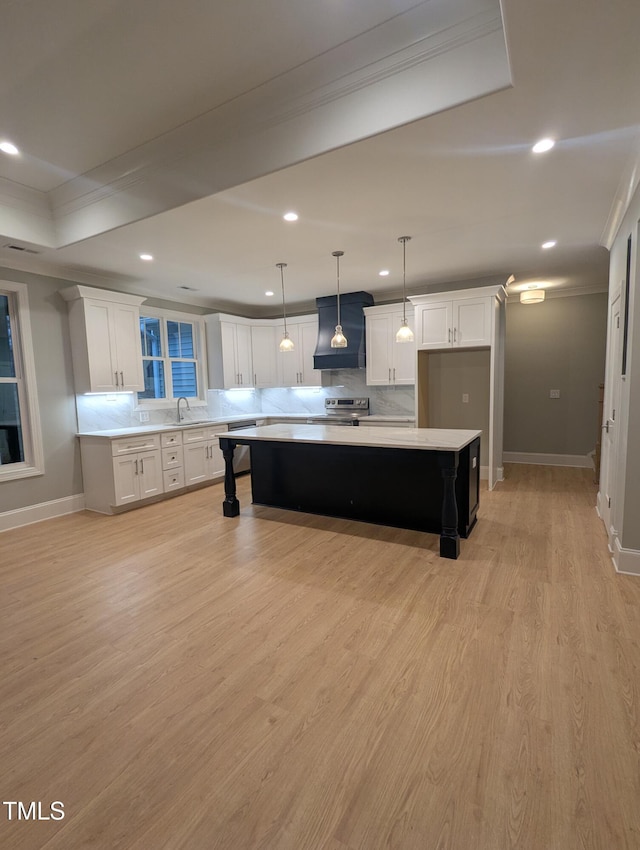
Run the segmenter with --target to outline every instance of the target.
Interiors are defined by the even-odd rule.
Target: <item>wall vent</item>
[[[38,254],[39,251],[23,246],[18,245],[10,243],[6,243],[3,247],[13,250],[31,254]]]

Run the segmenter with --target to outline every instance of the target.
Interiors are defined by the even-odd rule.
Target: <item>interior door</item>
[[[607,373],[605,381],[605,391],[603,409],[601,453],[601,467],[599,501],[600,512],[608,533],[612,527],[613,488],[615,476],[619,410],[621,384],[622,340],[621,326],[622,322],[621,308],[622,304],[621,294],[619,291],[611,306],[609,321],[607,348]]]

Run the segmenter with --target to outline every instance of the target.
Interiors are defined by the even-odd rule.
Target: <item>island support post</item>
[[[234,451],[237,444],[233,440],[221,438],[220,445],[225,463],[225,475],[224,479],[225,499],[223,503],[223,515],[226,517],[235,517],[239,515],[240,511],[240,506],[236,494],[236,485],[233,464]]]

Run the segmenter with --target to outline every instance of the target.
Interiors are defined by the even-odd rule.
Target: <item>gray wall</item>
[[[69,285],[67,281],[0,267],[0,279],[27,284],[29,301],[44,453],[45,475],[0,483],[0,513],[78,494],[83,492],[79,449],[75,435],[76,431],[75,397],[73,390],[73,374],[69,343],[66,304],[57,293],[59,289]]]
[[[428,358],[427,370],[420,370],[420,374],[426,374],[427,378],[428,419],[429,427],[482,430],[484,438],[481,442],[481,465],[488,465],[488,441],[486,437],[489,431],[490,359],[490,350],[460,350],[441,352],[421,351],[418,356]],[[468,395],[468,402],[463,402],[463,395]]]
[[[585,455],[594,449],[598,434],[598,387],[604,380],[607,318],[607,293],[551,298],[538,305],[507,304],[505,364],[505,407],[504,450],[508,452]],[[560,389],[560,399],[549,399],[550,389]]]

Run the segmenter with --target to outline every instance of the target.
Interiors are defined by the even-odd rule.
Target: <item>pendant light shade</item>
[[[396,342],[400,343],[407,342],[413,342],[414,338],[413,332],[409,326],[406,316],[406,242],[410,240],[411,236],[402,236],[397,239],[403,246],[403,317],[401,325],[396,334]]]
[[[282,352],[286,352],[294,350],[294,344],[289,335],[287,330],[286,319],[285,294],[284,285],[284,276],[283,269],[288,265],[285,263],[277,263],[276,267],[280,269],[282,294],[283,313],[284,331],[283,336],[279,344],[279,350]]]
[[[347,348],[348,342],[345,336],[341,325],[340,302],[340,274],[339,269],[340,257],[344,255],[344,251],[335,251],[331,254],[336,258],[337,280],[337,324],[335,328],[335,333],[331,340],[330,344],[331,348]]]

